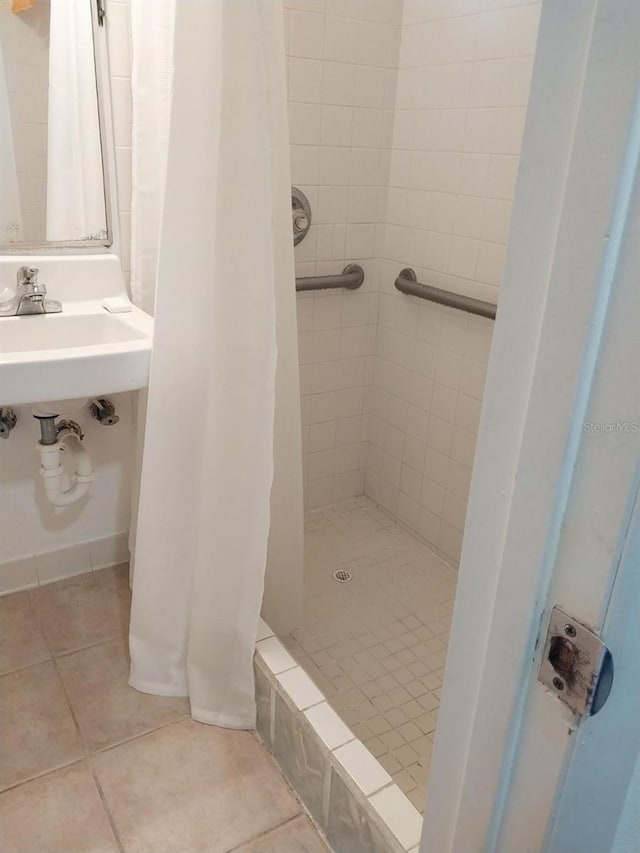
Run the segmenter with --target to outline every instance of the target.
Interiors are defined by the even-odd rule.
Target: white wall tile
[[[275,675],[277,675],[296,666],[296,662],[286,650],[278,638],[272,636],[256,642],[256,647],[270,671]]]
[[[355,48],[357,32],[357,21],[327,15],[325,25],[324,60],[347,63],[355,62]]]
[[[322,59],[324,51],[324,19],[322,15],[299,10],[292,10],[290,14],[289,27],[289,52],[291,56],[313,59]]]
[[[323,65],[322,61],[299,58],[290,58],[289,63],[288,75],[289,85],[289,100],[313,103],[322,103],[322,95]]]
[[[9,594],[20,590],[38,586],[38,581],[36,562],[35,557],[31,556],[1,563],[0,566],[0,595]]]
[[[312,145],[317,144],[320,135],[321,119],[321,108],[320,104],[295,102],[289,102],[289,138],[291,143],[297,145]]]
[[[342,720],[336,713],[325,701],[319,704],[309,708],[305,711],[305,715],[310,722],[321,739],[331,751],[354,739],[354,736]]]
[[[107,34],[110,72],[112,76],[125,77],[131,77],[131,57],[129,35],[129,9],[125,3],[111,3],[107,20]]]
[[[65,578],[88,572],[92,570],[90,543],[84,542],[57,550],[35,555],[36,565],[39,583],[44,584]]]
[[[95,570],[109,567],[121,564],[129,561],[128,533],[122,533],[94,540],[89,543],[90,548],[91,568]]]
[[[304,710],[324,701],[324,696],[311,679],[301,667],[298,666],[276,675],[277,679],[298,709]]]
[[[130,78],[122,77],[113,77],[111,81],[112,107],[113,113],[114,133],[115,145],[119,147],[126,147],[131,145],[131,123],[132,119],[131,90],[131,83]]]
[[[414,266],[419,279],[480,298],[495,299],[501,280],[536,38],[539,4],[481,3],[476,0],[345,2],[341,0],[290,1],[289,79],[292,171],[294,179],[314,196],[312,232],[296,251],[298,274],[338,272],[346,262],[377,257],[360,292],[298,297],[305,447],[306,501],[313,506],[329,505],[344,488],[361,488],[367,467],[366,489],[452,559],[459,547],[460,516],[465,505],[493,325],[398,294],[392,283],[401,266]],[[366,354],[376,354],[367,368]]]
[[[404,847],[408,849],[419,843],[422,829],[422,817],[418,811],[403,793],[398,786],[394,784],[370,796],[369,801],[385,822],[393,834]]]
[[[323,104],[353,106],[355,98],[356,65],[326,61],[324,65],[322,98]]]
[[[273,632],[262,618],[258,618],[258,623],[256,635],[256,642],[266,639],[270,637],[274,636]]]
[[[347,771],[365,795],[369,795],[391,783],[391,778],[374,757],[359,740],[354,740],[338,748],[334,752],[335,757]]]

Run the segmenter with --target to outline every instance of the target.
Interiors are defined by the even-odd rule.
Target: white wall
[[[365,270],[365,284],[357,291],[321,292],[297,296],[302,403],[305,504],[312,508],[363,492],[366,448],[366,419],[378,300],[373,284],[373,262],[377,227],[386,197],[402,7],[401,0],[285,0],[292,180],[310,198],[314,220],[307,238],[296,248],[296,275],[338,273],[350,262],[359,262]]]
[[[9,2],[0,2],[0,48],[4,60],[14,145],[24,240],[37,241],[44,239],[46,211],[47,137],[49,38],[49,1],[43,1],[19,14],[12,13]]]
[[[86,433],[85,444],[95,464],[97,475],[89,501],[61,511],[45,505],[40,492],[37,455],[33,447],[40,433],[28,406],[17,409],[18,425],[8,440],[0,443],[0,593],[127,559],[126,534],[129,526],[130,504],[130,471],[135,436],[132,395],[122,394],[111,397],[117,406],[120,422],[112,427],[103,427],[89,420],[80,409],[76,416]],[[128,10],[124,0],[110,0],[108,10],[108,34],[117,164],[117,177],[125,280],[129,275],[131,123],[131,100]],[[14,15],[10,19],[21,19],[23,27],[27,19]]]
[[[392,285],[402,266],[414,267],[419,281],[496,303],[501,280],[538,26],[540,3],[508,3],[502,0],[422,2],[405,0],[385,231],[377,269],[380,303],[373,382],[365,491],[455,563],[459,560],[485,374],[494,323],[401,294]]]
[[[34,447],[40,433],[38,423],[33,419],[31,407],[17,407],[18,425],[0,448],[0,503],[1,507],[0,593],[57,579],[128,559],[126,536],[129,527],[131,451],[133,447],[134,429],[131,394],[110,395],[120,417],[118,425],[105,427],[92,420],[81,407],[67,415],[78,421],[85,434],[84,444],[90,455],[97,475],[89,498],[60,511],[45,500],[39,472],[40,459]]]

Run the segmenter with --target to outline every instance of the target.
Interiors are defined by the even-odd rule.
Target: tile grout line
[[[0,679],[6,675],[26,670],[45,663],[51,663],[57,678],[84,754],[78,758],[29,777],[2,789],[1,793],[15,789],[23,785],[75,765],[85,764],[89,770],[96,786],[101,803],[110,825],[120,853],[125,852],[114,818],[96,772],[93,760],[94,756],[101,754],[129,742],[139,739],[176,723],[183,721],[190,715],[186,714],[178,719],[162,724],[130,738],[125,739],[98,750],[92,750],[86,740],[70,697],[61,671],[58,665],[58,659],[122,640],[126,643],[126,635],[118,634],[95,643],[72,650],[58,653],[54,648],[53,644],[40,617],[33,598],[30,593],[29,600],[34,620],[40,630],[50,657],[45,660],[3,674]]]
[[[80,758],[67,762],[43,772],[22,780],[13,785],[6,788],[1,791],[11,790],[36,779],[38,779],[58,770],[68,767],[86,760],[88,756],[88,751],[75,714],[72,708],[66,688],[59,670],[53,648],[48,635],[39,617],[37,608],[30,595],[30,602],[35,621],[40,629],[48,651],[50,656],[48,660],[40,662],[16,671],[22,671],[46,663],[51,663],[62,691],[68,710],[70,714],[81,746],[85,754]]]
[[[43,778],[56,772],[69,768],[87,761],[89,757],[85,755],[67,762],[63,763],[39,773],[34,774],[26,778],[0,789],[0,795],[4,794],[17,788]]]
[[[13,784],[1,789],[0,794],[13,790],[20,786],[45,777],[78,764],[87,763],[94,758],[110,751],[114,749],[145,737],[170,726],[181,723],[190,718],[188,713],[183,716],[184,717],[161,724],[155,728],[151,729],[105,747],[92,751],[87,747],[87,751],[85,755],[67,762],[57,765],[42,772],[34,774]]]
[[[257,835],[247,839],[239,844],[225,850],[224,853],[236,853],[248,845],[254,842],[264,838],[295,821],[299,819],[304,814],[301,812],[283,820],[272,827],[263,831]]]
[[[192,719],[189,713],[185,713],[183,716],[163,723],[155,727],[136,734],[95,750],[89,752],[88,758],[92,758],[107,753],[117,748],[141,739],[172,726],[180,724],[187,720]]]
[[[117,634],[107,638],[69,650],[54,652],[56,659],[68,657],[77,653],[92,649],[111,643],[124,638],[122,634]]]
[[[104,810],[108,820],[120,853],[126,853],[124,845],[122,841],[111,809],[94,765],[92,754],[86,760]]]

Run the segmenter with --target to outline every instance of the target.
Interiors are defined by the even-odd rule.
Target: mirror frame
[[[50,254],[115,253],[119,254],[119,225],[117,213],[117,191],[115,183],[115,158],[110,87],[106,18],[104,0],[87,0],[91,7],[92,31],[100,138],[107,237],[103,240],[40,241],[13,243],[0,243],[0,254],[9,255]]]

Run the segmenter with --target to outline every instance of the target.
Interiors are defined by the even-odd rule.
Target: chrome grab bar
[[[352,290],[360,287],[364,280],[364,270],[359,264],[349,264],[343,269],[342,273],[333,275],[300,277],[296,278],[296,292],[312,291],[326,289],[346,288]]]
[[[497,306],[492,303],[454,293],[429,285],[419,283],[413,268],[404,268],[395,280],[395,287],[403,293],[414,296],[480,316],[492,319],[496,319]]]

